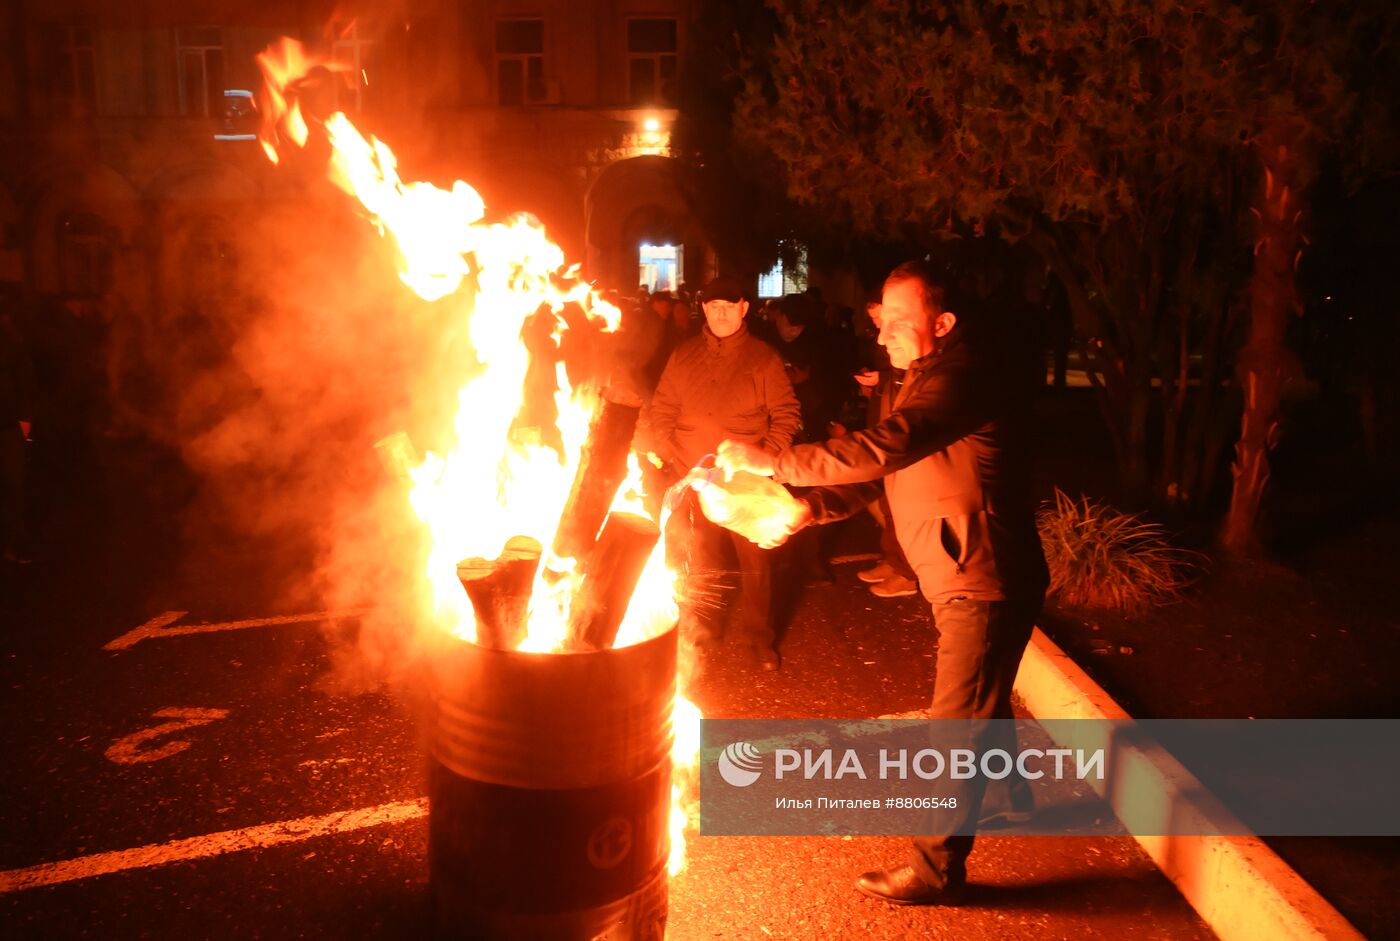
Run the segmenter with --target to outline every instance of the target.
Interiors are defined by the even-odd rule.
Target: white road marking
[[[0,894],[95,877],[133,869],[146,868],[334,835],[364,828],[415,819],[427,815],[427,798],[419,798],[321,815],[271,823],[241,829],[224,831],[158,844],[96,854],[0,872]]]
[[[103,649],[111,651],[127,649],[146,639],[266,627],[280,625],[323,621],[362,614],[373,609],[369,607],[363,607],[334,611],[326,611],[295,615],[250,619],[207,624],[166,626],[189,613],[182,611],[165,612],[104,645]]]
[[[181,708],[167,707],[152,714],[154,718],[166,718],[174,720],[123,737],[115,741],[105,752],[107,758],[117,763],[132,764],[156,761],[173,756],[190,747],[191,743],[185,740],[175,740],[155,749],[141,749],[141,745],[150,739],[175,732],[208,724],[228,716],[228,710],[219,709]]]
[[[115,650],[128,648],[146,637],[155,635],[168,624],[184,616],[188,612],[180,611],[170,611],[153,618],[124,635],[104,645],[104,650]]]

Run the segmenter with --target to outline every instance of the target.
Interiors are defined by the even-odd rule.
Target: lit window
[[[793,293],[800,293],[806,290],[808,285],[807,252],[805,245],[798,244],[796,248],[796,257],[793,265],[784,265],[781,257],[770,271],[759,276],[757,295],[761,298],[774,298]]]
[[[684,278],[683,269],[683,246],[671,244],[652,245],[643,243],[639,249],[639,283],[651,291],[676,291]]]
[[[495,49],[498,104],[512,106],[545,102],[550,95],[544,76],[544,21],[540,19],[508,19],[497,21],[495,28]]]
[[[223,36],[221,27],[178,28],[176,39],[176,58],[178,77],[180,113],[184,115],[208,117],[221,115],[223,110],[224,72]]]
[[[249,141],[257,139],[258,117],[254,103],[253,92],[245,89],[226,89],[223,93],[220,129],[214,134],[214,140],[227,141]]]
[[[632,19],[627,22],[627,56],[629,101],[633,106],[674,105],[676,98],[676,82],[678,66],[678,24],[675,18],[655,19]]]

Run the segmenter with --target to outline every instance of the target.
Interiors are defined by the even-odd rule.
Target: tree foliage
[[[816,267],[834,261],[855,267],[873,279],[886,273],[890,265],[906,258],[911,249],[897,232],[853,231],[830,202],[793,200],[786,165],[763,141],[745,133],[734,112],[748,81],[767,74],[778,20],[774,10],[752,0],[713,0],[702,5],[698,18],[687,31],[688,52],[681,62],[679,113],[671,134],[671,153],[690,169],[685,178],[687,203],[719,251],[728,270],[750,273],[767,270],[780,257],[785,265],[794,265],[799,244]]]
[[[1339,18],[1304,0],[1267,4],[1243,0],[1139,3],[1126,0],[913,0],[769,0],[777,21],[770,47],[753,63],[733,113],[737,137],[777,156],[795,201],[838,207],[846,223],[859,232],[886,233],[901,227],[953,230],[961,223],[1033,245],[1065,287],[1115,442],[1126,489],[1135,497],[1182,504],[1204,501],[1232,421],[1223,405],[1240,321],[1236,295],[1251,266],[1250,242],[1242,221],[1257,167],[1250,147],[1283,116],[1304,122],[1311,134],[1334,137],[1352,110],[1336,51],[1349,43]],[[1332,39],[1320,52],[1304,43],[1303,35]],[[1156,412],[1164,419],[1154,442],[1148,418]]]

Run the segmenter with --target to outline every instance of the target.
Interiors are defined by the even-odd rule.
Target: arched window
[[[67,212],[58,216],[56,238],[58,249],[60,277],[62,292],[70,296],[95,298],[104,295],[111,284],[115,239],[115,231],[98,216],[90,212]]]

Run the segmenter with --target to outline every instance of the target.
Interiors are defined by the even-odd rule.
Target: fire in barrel
[[[476,615],[476,641],[451,645],[434,662],[436,714],[429,786],[431,882],[439,928],[459,937],[565,939],[659,939],[664,938],[670,841],[673,742],[672,715],[676,694],[676,633],[673,622],[660,634],[620,648],[614,644],[648,562],[657,548],[660,528],[644,514],[609,512],[592,546],[583,547],[582,573],[573,586],[562,650],[538,653],[517,650],[527,635],[530,597],[542,551],[529,537],[513,537],[495,560],[467,559],[456,568]],[[582,462],[561,530],[594,527],[606,489],[594,481],[598,461]]]
[[[429,852],[432,890],[439,927],[447,935],[466,938],[598,939],[662,939],[666,920],[672,786],[672,712],[675,694],[675,630],[636,645],[571,653],[526,653],[463,642],[435,662],[437,717],[430,775]]]
[[[448,443],[419,457],[401,434],[385,441],[381,453],[410,481],[405,509],[422,523],[420,615],[434,630],[434,733],[430,761],[430,878],[442,933],[461,937],[659,939],[664,935],[668,874],[678,869],[684,822],[672,769],[698,752],[698,713],[676,693],[675,577],[666,570],[658,523],[641,508],[639,469],[627,450],[633,414],[605,405],[592,389],[573,389],[564,370],[546,368],[571,323],[600,335],[616,328],[620,312],[600,298],[530,216],[487,222],[481,197],[461,180],[447,190],[398,178],[394,155],[383,142],[363,136],[343,114],[305,115],[298,94],[310,74],[337,74],[344,64],[317,58],[285,38],[258,57],[268,86],[260,101],[264,149],[275,163],[316,134],[328,143],[330,180],[361,202],[369,218],[398,248],[401,279],[421,297],[457,312],[469,338],[471,367],[451,380],[458,406],[449,426],[427,430],[424,440]],[[546,401],[530,401],[525,390],[547,388]]]

